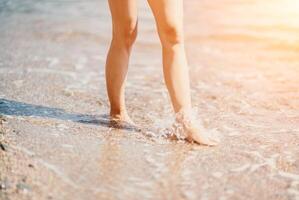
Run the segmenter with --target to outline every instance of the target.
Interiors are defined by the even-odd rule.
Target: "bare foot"
[[[179,133],[180,133],[178,137],[185,139],[190,142],[195,142],[199,144],[210,146],[214,146],[218,144],[220,141],[219,136],[218,136],[216,131],[214,131],[206,130],[203,125],[199,121],[194,119],[195,115],[193,114],[191,110],[182,110],[176,114],[176,126],[180,129]]]
[[[110,114],[110,124],[112,127],[119,128],[136,128],[138,127],[129,116],[128,114]]]

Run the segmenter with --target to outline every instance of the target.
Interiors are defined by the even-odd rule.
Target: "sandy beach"
[[[128,200],[152,199],[159,200],[230,200],[240,199],[281,200],[299,200],[299,3],[295,0],[185,0],[185,14],[186,48],[190,69],[193,104],[198,116],[209,129],[217,129],[223,139],[218,147],[207,147],[180,141],[170,141],[159,136],[161,131],[173,123],[173,113],[167,91],[163,81],[161,51],[154,20],[146,1],[139,1],[139,35],[133,50],[127,83],[126,98],[127,106],[131,116],[147,133],[129,129],[117,129],[110,127],[108,117],[109,109],[104,76],[105,60],[111,37],[111,23],[107,0],[40,1],[36,0],[2,0],[0,4],[0,194],[0,200],[37,200],[75,200],[79,199]]]

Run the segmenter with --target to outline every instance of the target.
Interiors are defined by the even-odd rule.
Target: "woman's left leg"
[[[173,107],[175,112],[178,112],[183,109],[190,109],[191,107],[188,67],[184,48],[183,23],[183,4],[182,0],[148,0],[150,6],[154,14],[157,25],[158,33],[161,41],[163,57],[163,69],[165,82],[170,95]]]
[[[188,139],[195,141],[202,144],[210,145],[214,145],[218,142],[205,131],[197,126],[187,118],[191,118],[191,102],[190,91],[189,74],[184,45],[183,18],[183,0],[147,0],[153,12],[156,22],[159,36],[161,41],[163,57],[163,69],[165,82],[172,102],[173,107],[175,112],[184,115],[177,119],[183,125],[185,133]]]

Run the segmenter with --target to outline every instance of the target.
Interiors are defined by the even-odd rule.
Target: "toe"
[[[202,132],[199,134],[195,135],[195,138],[193,135],[193,139],[199,144],[209,146],[215,146],[219,144],[220,140],[219,141],[218,137],[214,136],[214,134],[210,134],[209,132]]]

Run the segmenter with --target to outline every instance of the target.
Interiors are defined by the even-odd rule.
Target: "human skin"
[[[216,143],[209,135],[205,134],[197,128],[195,124],[189,120],[185,121],[191,113],[191,108],[190,86],[188,66],[185,52],[184,43],[183,18],[183,0],[147,0],[154,15],[159,36],[162,48],[163,60],[163,72],[166,85],[169,93],[173,108],[175,113],[180,113],[181,118],[177,118],[177,122],[182,123],[185,131],[186,136],[189,141],[195,141],[200,144],[215,145]],[[125,104],[125,85],[128,68],[129,59],[132,47],[137,36],[138,21],[137,8],[137,4],[136,0],[109,0],[109,5],[111,13],[113,34],[111,43],[106,62],[106,82],[108,95],[110,103],[110,115],[112,119],[128,122],[134,124],[127,112]]]

